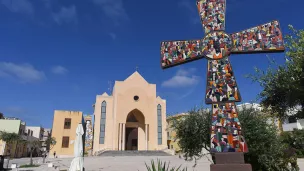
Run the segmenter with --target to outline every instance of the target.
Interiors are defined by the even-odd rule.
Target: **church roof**
[[[149,83],[136,71],[126,79],[124,80],[126,81],[130,80],[133,81],[133,80],[138,81],[144,81],[145,83]]]
[[[109,96],[105,91],[101,96]]]

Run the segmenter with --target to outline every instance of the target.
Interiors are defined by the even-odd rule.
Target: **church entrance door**
[[[124,135],[122,135],[122,150],[145,150],[147,145],[146,138],[145,122],[145,118],[142,112],[137,109],[133,109],[135,110],[130,111],[126,118],[125,131]]]
[[[126,141],[125,147],[127,148],[124,150],[138,150],[138,128],[128,128],[127,126],[126,131],[126,133],[125,138],[126,136],[125,143]]]

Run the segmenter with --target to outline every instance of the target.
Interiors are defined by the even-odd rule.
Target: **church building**
[[[106,93],[106,92],[101,95],[96,95],[96,101],[94,105],[94,129],[93,150],[93,154],[95,154],[105,150],[162,150],[167,149],[166,116],[166,100],[162,99],[156,95],[156,84],[149,84],[137,71],[123,81],[115,81],[115,82],[111,96]]]

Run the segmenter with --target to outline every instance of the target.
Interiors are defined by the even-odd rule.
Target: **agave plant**
[[[148,171],[187,171],[187,168],[185,168],[181,169],[181,165],[178,167],[177,168],[175,167],[170,168],[170,163],[169,161],[167,165],[165,161],[164,164],[162,161],[158,160],[157,159],[157,164],[154,163],[154,160],[151,160],[151,166],[149,166],[145,163],[147,170]]]

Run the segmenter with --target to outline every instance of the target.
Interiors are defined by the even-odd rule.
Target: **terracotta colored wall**
[[[56,155],[59,157],[70,157],[74,155],[74,144],[70,144],[72,142],[71,141],[75,140],[76,134],[76,129],[79,123],[82,123],[82,112],[78,111],[71,111],[55,110],[54,113],[53,125],[52,132],[52,137],[56,138],[57,143],[56,144],[50,151],[49,157],[53,157],[54,150],[55,152],[56,150]],[[64,136],[69,136],[69,142],[70,140],[69,146],[68,148],[62,148],[62,137]],[[65,118],[71,118],[71,128],[69,129],[64,129],[64,124]]]

